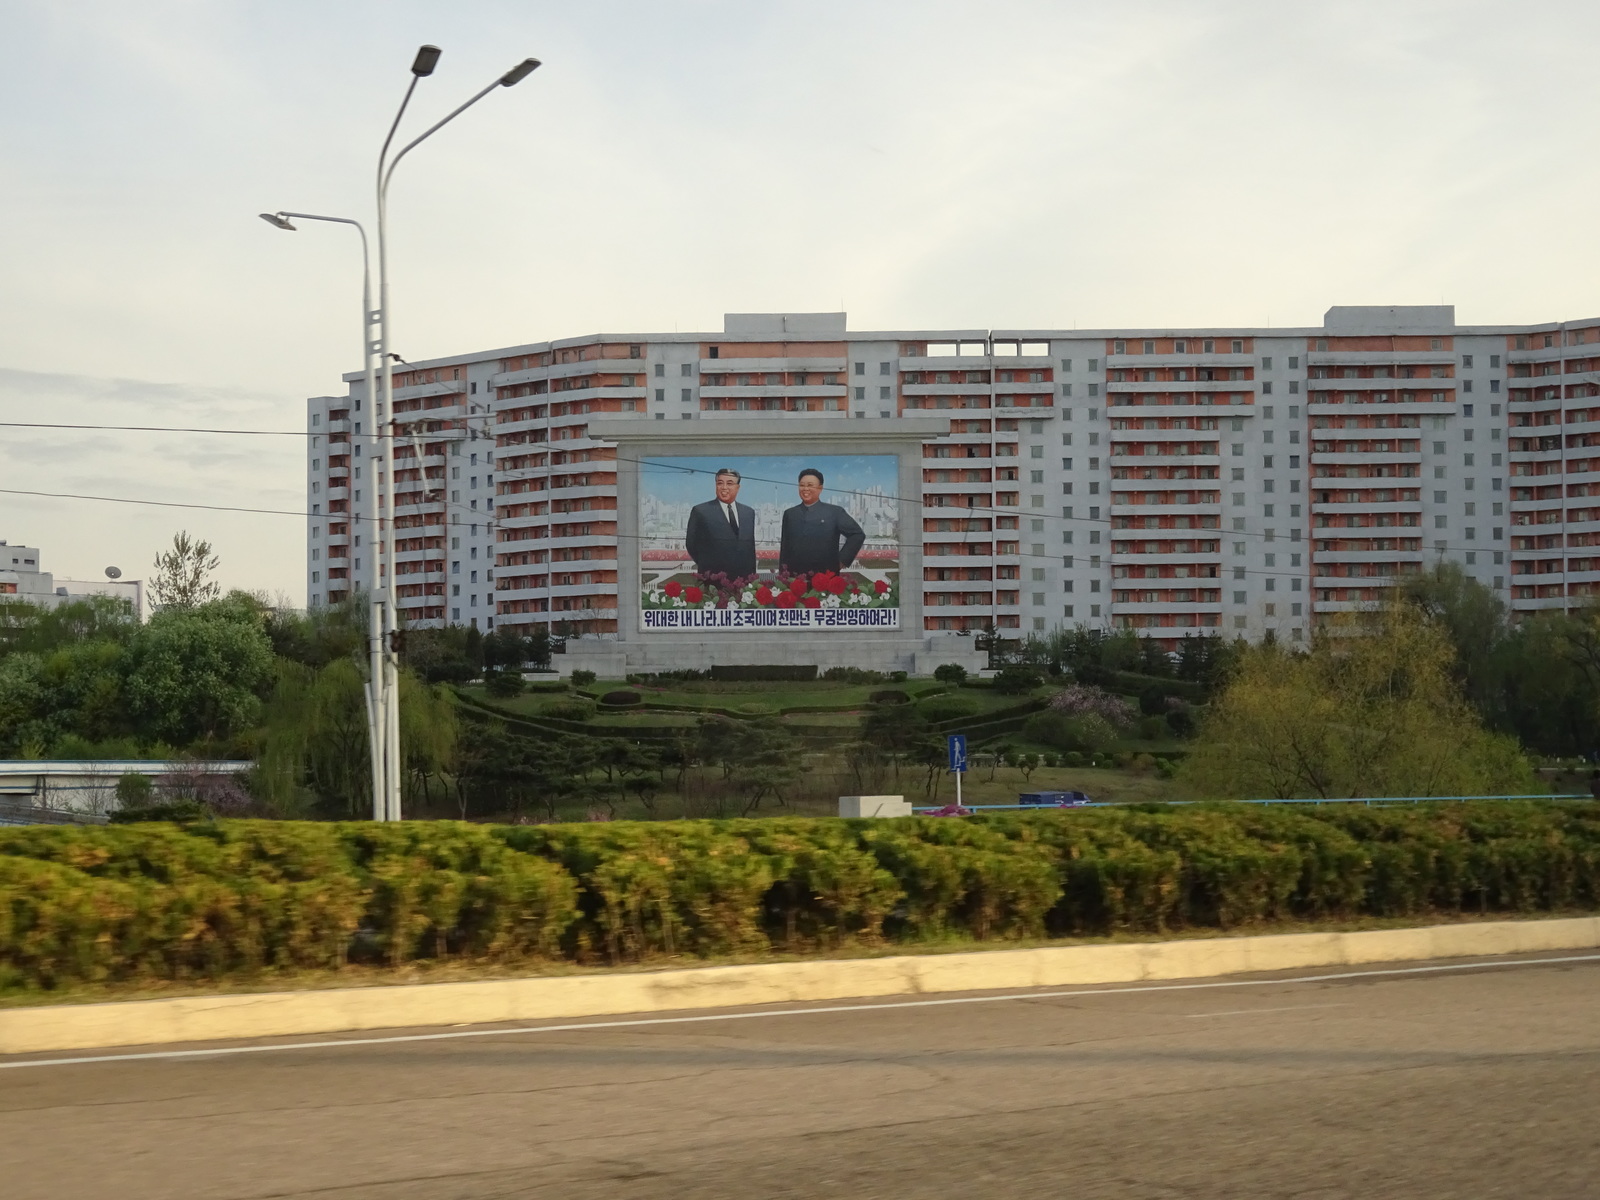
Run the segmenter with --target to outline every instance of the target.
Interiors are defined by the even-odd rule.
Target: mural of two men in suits
[[[867,539],[863,530],[844,508],[820,500],[825,478],[819,469],[807,468],[798,475],[799,502],[783,512],[778,560],[779,573],[791,576],[840,571],[850,567]],[[739,471],[723,466],[715,475],[716,498],[695,505],[690,511],[685,534],[686,549],[699,575],[721,575],[731,580],[752,578],[757,572],[754,509],[737,501],[742,479]]]

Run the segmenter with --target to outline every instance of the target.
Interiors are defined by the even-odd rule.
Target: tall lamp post
[[[367,707],[373,820],[387,820],[386,754],[387,728],[382,696],[384,627],[382,604],[377,601],[379,548],[381,541],[379,510],[375,497],[369,510],[370,519],[368,540],[373,586],[369,594],[372,600],[369,616],[369,676],[364,688]],[[378,343],[372,328],[379,323],[379,313],[373,308],[369,247],[366,231],[359,221],[348,218],[296,212],[281,211],[275,214],[261,213],[260,218],[276,227],[288,231],[298,231],[292,220],[309,220],[348,225],[357,231],[361,239],[363,259],[363,309],[362,324],[366,393],[376,418],[376,378]]]
[[[379,543],[372,552],[383,556],[372,595],[371,678],[369,684],[369,742],[373,763],[374,820],[401,820],[399,721],[399,628],[395,601],[394,538],[394,444],[396,424],[392,398],[392,357],[389,350],[390,313],[387,241],[387,193],[396,166],[411,150],[498,87],[512,87],[542,65],[530,57],[510,69],[389,157],[390,147],[419,80],[432,74],[441,54],[440,48],[426,44],[418,49],[411,68],[412,77],[379,155],[376,180],[379,298],[377,310],[370,308],[370,278],[365,291],[364,337],[368,395],[373,398],[373,416],[381,450],[378,499],[382,506]],[[296,214],[262,215],[274,225],[293,229],[285,219]],[[382,375],[382,390],[376,389],[374,358]],[[376,341],[371,336],[374,321],[378,325]],[[362,229],[364,259],[367,239]],[[346,221],[341,218],[309,218]]]

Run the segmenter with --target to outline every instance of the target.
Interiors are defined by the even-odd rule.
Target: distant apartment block
[[[1452,306],[1330,308],[1321,328],[848,331],[843,314],[732,314],[721,333],[594,335],[411,363],[395,376],[397,601],[411,624],[537,625],[604,637],[618,628],[616,448],[589,436],[589,421],[607,414],[732,423],[758,415],[883,421],[948,414],[949,430],[922,446],[923,622],[928,631],[996,628],[1015,637],[1071,625],[1130,628],[1168,644],[1204,632],[1303,641],[1321,618],[1377,603],[1400,578],[1448,558],[1502,597],[1517,614],[1584,604],[1600,582],[1600,319],[1521,326],[1457,326]],[[344,395],[309,401],[307,591],[312,605],[334,603],[377,582],[372,519],[377,483],[371,407],[357,372]]]

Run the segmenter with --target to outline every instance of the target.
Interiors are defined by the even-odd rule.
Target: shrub
[[[910,703],[911,699],[905,692],[897,690],[884,690],[871,693],[868,698],[870,703],[896,705]]]
[[[908,678],[908,672],[904,670],[891,671],[889,677],[891,682],[900,683],[906,682]]]
[[[144,803],[111,811],[107,819],[112,824],[128,824],[142,822],[184,822],[210,819],[214,815],[206,805],[195,799],[180,799],[164,802]]]
[[[822,672],[821,677],[824,681],[862,684],[882,682],[886,679],[882,672],[854,667],[832,667]]]
[[[970,717],[978,713],[981,706],[978,700],[972,697],[952,694],[934,696],[921,700],[917,705],[917,711],[923,718],[931,723],[948,722]]]
[[[1034,667],[1021,665],[1010,665],[1000,669],[994,678],[992,686],[996,691],[1006,694],[1023,694],[1040,686],[1043,681],[1042,673]]]
[[[486,693],[493,698],[510,698],[520,695],[526,688],[520,672],[513,670],[486,670],[484,674],[484,684]]]
[[[1080,683],[1066,688],[1052,696],[1049,703],[1052,710],[1070,717],[1098,716],[1115,729],[1127,728],[1135,720],[1135,709],[1124,699],[1095,686]]]
[[[1191,710],[1187,707],[1171,708],[1165,715],[1164,719],[1171,734],[1178,737],[1188,737],[1192,735],[1195,729],[1195,721]]]
[[[941,682],[949,683],[959,686],[966,681],[968,673],[965,667],[959,664],[949,663],[936,667],[933,674],[935,679]]]
[[[575,698],[547,703],[541,711],[542,715],[557,719],[576,722],[585,722],[590,720],[596,715],[597,709],[595,702],[584,698]]]
[[[715,665],[710,668],[710,679],[714,681],[733,682],[808,682],[817,679],[817,669],[815,665],[757,665]]]
[[[573,687],[580,688],[589,686],[596,682],[596,673],[586,669],[577,669],[571,672],[570,681]]]
[[[601,696],[600,701],[601,705],[616,706],[623,706],[636,705],[642,702],[643,698],[640,693],[629,690],[614,690]]]
[[[1150,740],[1161,740],[1169,734],[1169,725],[1164,716],[1147,716],[1140,719],[1138,723],[1138,734],[1141,739]]]
[[[851,942],[920,942],[1245,926],[1279,919],[1592,909],[1600,903],[1600,805],[1527,802],[1324,808],[1217,805],[991,814],[964,820],[839,821],[795,819],[596,823],[492,827],[447,822],[329,823],[234,820],[0,829],[0,988],[49,989],[96,982],[244,979],[268,970],[336,969],[348,961],[395,965],[426,958],[491,962],[557,958],[585,962],[827,949]],[[1161,770],[1162,762],[1142,755],[1135,768]]]
[[[1052,710],[1031,716],[1023,727],[1024,734],[1031,741],[1057,749],[1095,753],[1106,750],[1117,738],[1119,732],[1094,712],[1074,718]]]
[[[129,772],[120,777],[116,786],[116,795],[120,805],[125,808],[136,807],[150,803],[153,795],[153,783],[149,776],[141,773]]]

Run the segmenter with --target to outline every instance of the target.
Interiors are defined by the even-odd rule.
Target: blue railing
[[[1340,804],[1389,805],[1444,802],[1558,800],[1588,800],[1592,798],[1589,794],[1548,794],[1544,795],[1481,795],[1459,796],[1250,799],[1230,802],[1245,804],[1270,805],[1286,804],[1307,805]],[[1123,807],[1135,804],[1152,803],[1180,806],[1198,804],[1206,801],[1170,800],[1166,801],[1134,800],[1118,802],[1093,801],[1074,805],[1034,804],[1012,804],[962,805],[969,812],[1000,811],[1034,811],[1044,809],[1073,809]],[[941,811],[954,805],[917,807],[912,810],[914,815]]]

